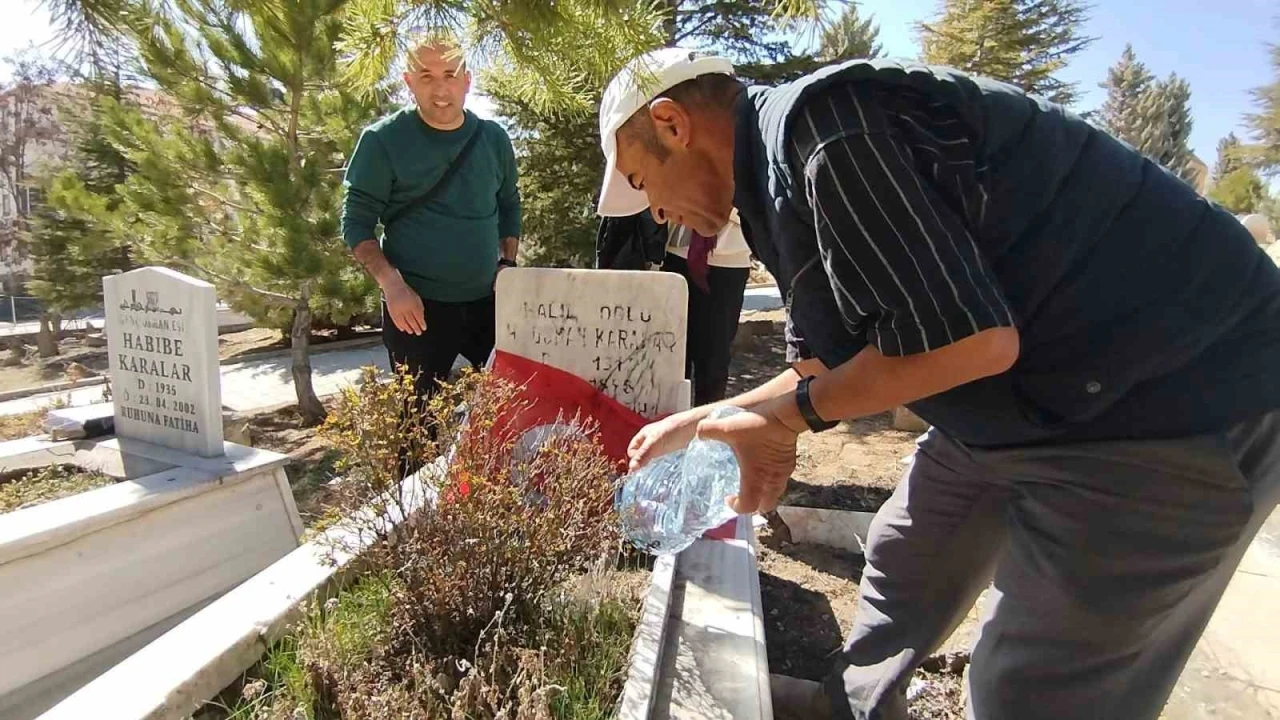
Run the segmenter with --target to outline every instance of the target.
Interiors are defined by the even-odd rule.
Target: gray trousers
[[[1280,413],[1273,413],[1219,433],[1175,440],[1103,442],[991,451],[966,447],[933,430],[922,439],[906,476],[871,524],[855,625],[826,686],[836,717],[906,719],[905,689],[913,672],[952,632],[993,577],[994,592],[984,614],[969,673],[967,716],[981,720],[1137,720],[1156,719],[1251,539],[1280,500]]]

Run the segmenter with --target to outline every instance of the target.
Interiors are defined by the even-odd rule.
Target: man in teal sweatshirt
[[[380,286],[383,294],[383,336],[393,367],[405,366],[416,377],[419,396],[430,396],[439,380],[446,379],[459,353],[477,367],[486,361],[494,345],[494,282],[497,272],[516,263],[521,211],[514,154],[509,137],[500,126],[463,109],[471,78],[455,40],[436,36],[414,44],[407,54],[404,80],[416,103],[383,118],[363,131],[346,169],[342,232],[356,258]],[[380,242],[374,230],[380,222],[384,229]]]

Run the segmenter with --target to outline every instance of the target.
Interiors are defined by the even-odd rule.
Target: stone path
[[[222,365],[221,370],[222,404],[239,413],[296,402],[290,371],[290,357],[285,355]],[[385,370],[388,366],[386,352],[381,345],[312,354],[313,380],[317,394],[322,397],[333,394],[358,379],[362,367],[373,364]],[[70,406],[86,405],[102,401],[103,386],[97,385],[61,392],[36,395],[0,403],[0,415],[22,414],[59,404]]]
[[[1202,720],[1207,717],[1237,720],[1280,720],[1280,624],[1275,621],[1276,608],[1280,607],[1280,510],[1276,510],[1264,525],[1246,553],[1209,624],[1170,696],[1160,720]],[[941,648],[941,652],[967,652],[976,638],[984,593],[953,636]]]
[[[217,309],[219,328],[236,327],[252,324],[253,320],[249,317],[221,304]],[[65,320],[62,326],[64,330],[103,329],[105,322],[105,317],[99,314],[86,317]],[[39,321],[31,321],[13,324],[9,323],[0,323],[0,337],[6,337],[12,335],[29,335],[39,332]]]
[[[1164,720],[1194,720],[1207,717],[1249,719],[1280,718],[1280,624],[1275,621],[1276,608],[1280,608],[1280,511],[1276,511],[1265,523],[1244,557],[1172,694],[1163,716]]]
[[[762,286],[764,287],[749,288],[744,293],[743,312],[780,309],[784,306],[777,286]]]
[[[284,356],[223,365],[221,369],[223,405],[239,413],[297,401],[290,373],[290,357]],[[385,351],[380,345],[367,348],[313,353],[312,359],[315,390],[322,397],[337,393],[341,387],[351,384],[359,377],[361,367],[372,364],[384,370],[388,369]],[[102,402],[104,389],[100,385],[0,402],[0,416],[28,413],[55,405],[77,406]],[[783,305],[776,285],[747,289],[744,299],[744,312],[777,309]],[[242,318],[220,307],[219,323],[237,324]],[[0,336],[5,328],[0,327]]]

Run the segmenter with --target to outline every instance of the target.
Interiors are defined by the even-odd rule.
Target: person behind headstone
[[[600,219],[596,239],[595,269],[628,270],[650,270],[659,267],[664,260],[667,232],[666,228],[654,221],[648,210],[623,217],[605,217]]]
[[[663,270],[683,275],[689,283],[687,322],[687,376],[692,380],[694,404],[703,405],[724,399],[732,355],[732,344],[739,325],[744,293],[751,267],[751,253],[744,239],[735,213],[718,235],[707,237],[686,226],[670,224],[669,238]]]
[[[494,282],[498,271],[516,265],[521,216],[516,163],[510,139],[502,127],[463,108],[472,81],[460,46],[450,34],[439,32],[423,35],[406,53],[403,79],[415,102],[379,120],[363,131],[346,169],[342,232],[356,258],[377,282],[383,294],[383,338],[394,368],[403,365],[416,377],[419,396],[430,396],[438,382],[447,378],[459,354],[478,367],[486,362],[495,344]],[[379,223],[384,227],[380,240],[374,233]]]
[[[774,699],[795,717],[906,718],[906,690],[916,668],[941,644],[994,576],[994,585],[967,677],[970,718],[1155,720],[1248,545],[1280,497],[1280,272],[1239,221],[1156,164],[1064,109],[1005,84],[943,68],[885,60],[847,62],[777,87],[744,86],[724,59],[675,47],[648,53],[627,66],[604,92],[599,124],[607,166],[599,214],[629,215],[643,210],[711,237],[720,233],[736,207],[747,242],[778,282],[787,306],[789,370],[729,402],[749,411],[711,421],[707,405],[654,422],[637,434],[630,447],[633,468],[685,444],[696,435],[732,445],[742,472],[734,509],[747,514],[776,507],[796,466],[797,437],[905,404],[930,424],[900,484],[870,525],[856,617],[825,685]]]

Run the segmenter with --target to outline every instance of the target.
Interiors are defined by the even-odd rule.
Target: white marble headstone
[[[216,295],[215,286],[164,267],[148,267],[117,275],[105,277],[103,281],[115,431],[118,436],[142,440],[205,457],[223,455],[223,435],[217,338]]]
[[[496,348],[532,359],[578,375],[645,417],[654,417],[683,409],[688,287],[682,275],[658,272],[521,268],[504,270],[499,276],[496,287]]]

